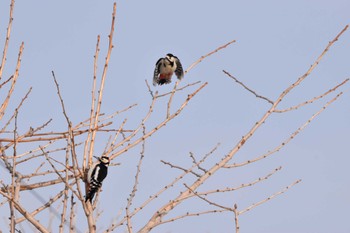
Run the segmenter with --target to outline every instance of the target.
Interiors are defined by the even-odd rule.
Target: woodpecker
[[[159,85],[167,84],[171,82],[171,78],[174,72],[178,79],[180,80],[184,77],[184,72],[180,61],[177,57],[172,54],[168,53],[165,58],[161,58],[157,61],[156,66],[154,71],[153,84],[154,86]]]
[[[95,195],[102,185],[103,180],[106,178],[108,172],[108,168],[110,161],[109,157],[105,156],[103,156],[97,159],[99,160],[93,164],[89,169],[88,171],[87,182],[87,193],[85,198],[85,202],[90,201],[91,204],[93,199]]]

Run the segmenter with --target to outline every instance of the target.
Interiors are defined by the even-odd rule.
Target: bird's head
[[[175,62],[176,56],[172,55],[174,54],[169,53],[166,55],[166,59],[167,59],[171,62]]]
[[[100,156],[102,157],[98,158],[101,163],[107,166],[109,165],[110,161],[109,157],[105,156]]]

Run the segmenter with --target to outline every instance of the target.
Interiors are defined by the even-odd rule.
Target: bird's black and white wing
[[[89,201],[91,204],[95,195],[101,187],[103,181],[106,177],[108,173],[108,169],[109,159],[108,162],[102,162],[100,159],[99,161],[94,163],[91,167],[88,172],[87,183],[88,181],[88,187],[85,199],[85,202]]]
[[[175,58],[176,67],[175,74],[180,81],[184,76],[184,73],[182,65],[180,61],[177,57],[174,56]]]
[[[97,179],[99,172],[100,169],[98,161],[92,165],[88,172],[88,188],[85,199],[85,202],[89,201],[92,202],[93,197],[94,199],[95,194],[101,186],[103,184],[99,182],[98,183]]]
[[[157,62],[155,67],[153,79],[153,84],[155,87],[158,83],[159,85],[159,77],[160,71],[160,67],[163,61],[163,58],[160,58]]]

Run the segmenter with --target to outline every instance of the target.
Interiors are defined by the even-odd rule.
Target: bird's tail
[[[91,204],[92,202],[92,201],[98,189],[98,187],[96,188],[90,188],[89,192],[87,193],[85,198],[85,202],[90,201]]]

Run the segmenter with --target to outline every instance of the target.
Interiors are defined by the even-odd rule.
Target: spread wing
[[[159,82],[160,67],[163,61],[163,58],[160,58],[157,62],[155,67],[153,79],[153,85],[156,86]]]
[[[182,65],[180,61],[177,57],[175,57],[176,67],[175,74],[180,81],[184,76],[184,73]]]

